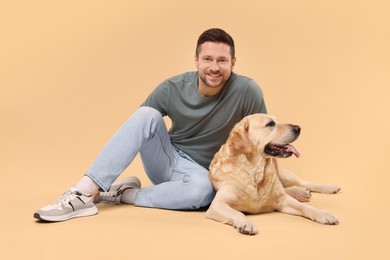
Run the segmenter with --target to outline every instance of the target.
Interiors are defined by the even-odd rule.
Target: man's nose
[[[213,61],[215,62],[212,62],[211,66],[211,70],[216,71],[220,70],[219,69],[219,66],[217,61]]]

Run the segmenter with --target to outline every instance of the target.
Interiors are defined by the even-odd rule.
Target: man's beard
[[[218,85],[216,85],[211,82],[207,80],[207,73],[206,76],[199,75],[201,76],[199,77],[204,84],[208,87],[213,88],[218,88],[224,85],[227,81],[228,80],[225,80],[222,76],[221,79]]]

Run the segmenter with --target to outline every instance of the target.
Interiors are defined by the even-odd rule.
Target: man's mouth
[[[264,151],[266,154],[271,156],[285,158],[290,157],[293,153],[297,158],[300,157],[300,154],[295,147],[290,144],[282,145],[273,144],[269,144],[265,147]]]
[[[213,79],[217,79],[221,77],[221,74],[209,74],[207,75]]]

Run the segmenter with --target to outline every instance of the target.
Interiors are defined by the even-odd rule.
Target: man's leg
[[[152,143],[156,156],[165,163],[159,163],[159,167],[163,169],[159,178],[164,179],[168,178],[162,174],[168,172],[164,169],[168,169],[174,155],[166,128],[165,124],[160,113],[155,109],[148,107],[139,107],[122,127],[117,132],[111,139],[90,167],[86,174],[89,177],[101,187],[105,191],[109,190],[110,186],[117,178],[128,166],[133,160],[144,144]]]
[[[178,149],[173,148],[174,154],[174,160],[171,164],[164,165],[160,160],[164,158],[157,159],[160,162],[156,164],[156,159],[153,152],[155,146],[151,142],[146,144],[141,150],[141,157],[146,171],[149,177],[155,185],[150,187],[142,188],[138,193],[133,204],[137,206],[152,207],[168,209],[187,210],[199,209],[210,204],[215,195],[214,190],[208,176],[208,170],[195,162],[187,155]],[[164,168],[166,166],[170,167],[168,169]],[[159,165],[165,166],[160,168]]]
[[[157,110],[147,107],[140,107],[118,131],[107,144],[88,171],[86,175],[99,186],[92,185],[91,188],[100,186],[105,191],[109,190],[112,183],[132,161],[142,146],[150,140],[157,139],[162,139],[161,144],[164,147],[159,147],[163,153],[168,162],[170,162],[169,158],[172,157],[172,147],[170,143],[165,124],[160,114]],[[96,214],[97,210],[93,202],[93,191],[89,194],[84,194],[72,187],[65,193],[54,203],[40,209],[34,215],[35,218],[49,221],[63,221],[71,218]],[[87,180],[87,184],[83,183],[87,179],[83,177],[78,186],[90,186]],[[161,174],[166,172],[162,170]]]
[[[124,190],[119,200],[123,203],[134,204],[138,206],[153,207],[169,209],[196,209],[210,204],[213,198],[215,193],[208,177],[208,170],[196,163],[191,158],[181,151],[172,146],[165,124],[159,112],[151,108],[144,108],[144,114],[139,115],[141,119],[147,116],[153,118],[153,123],[146,125],[147,129],[151,129],[147,141],[143,142],[140,149],[141,158],[147,175],[154,185],[140,190],[136,189],[130,189]],[[127,179],[118,181],[126,184]],[[118,186],[116,181],[112,186]],[[137,140],[143,138],[138,136]],[[114,201],[118,201],[117,197]]]

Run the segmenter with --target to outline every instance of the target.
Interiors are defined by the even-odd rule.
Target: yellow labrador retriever
[[[244,213],[254,214],[275,211],[302,216],[323,224],[338,224],[337,218],[330,213],[317,209],[301,202],[310,200],[310,191],[325,193],[337,193],[340,189],[339,185],[327,184],[315,184],[301,180],[291,172],[279,170],[277,164],[276,158],[287,158],[293,154],[299,158],[299,152],[290,144],[297,139],[300,134],[300,126],[288,124],[279,124],[275,117],[264,114],[255,114],[246,117],[236,124],[232,130],[227,141],[215,155],[210,165],[209,177],[217,193],[206,214],[208,218],[234,226],[240,232],[244,234],[253,235],[257,233],[257,227],[245,217]]]

